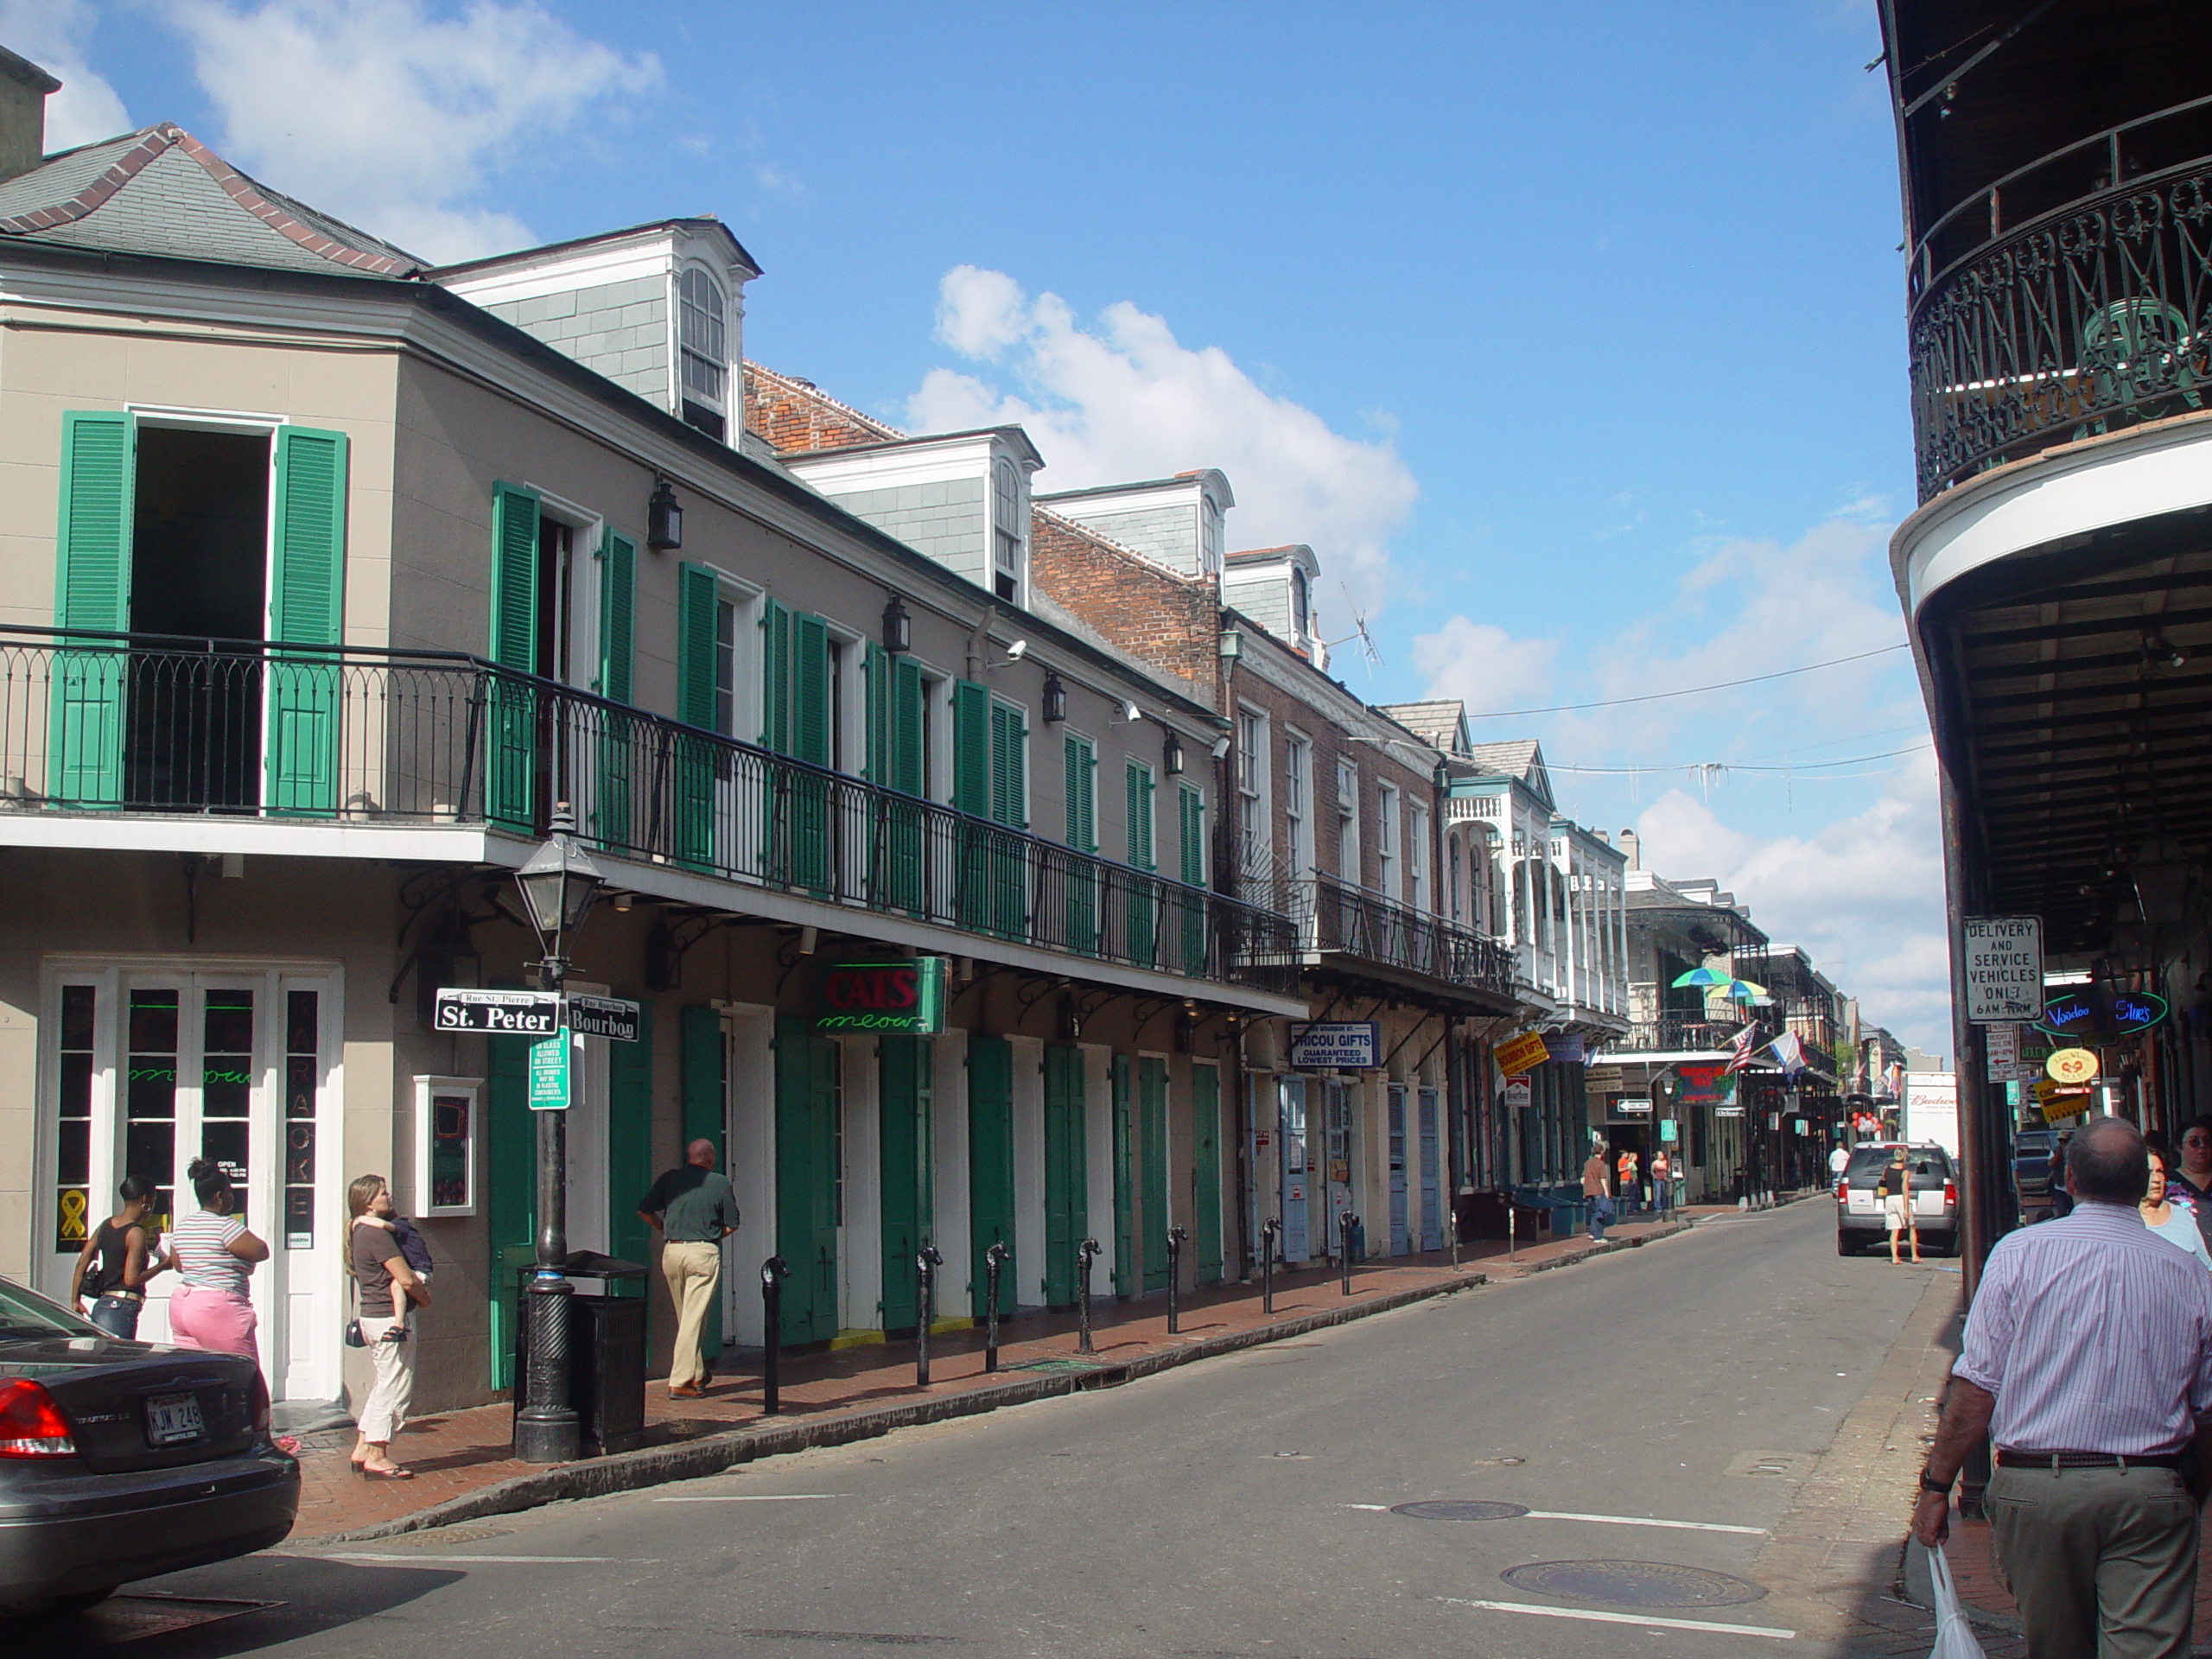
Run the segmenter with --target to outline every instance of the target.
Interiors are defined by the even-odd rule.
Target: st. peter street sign
[[[433,1025],[437,1031],[549,1037],[566,1027],[576,1034],[634,1042],[639,1036],[640,1007],[636,1001],[625,999],[538,991],[442,988],[436,992]]]

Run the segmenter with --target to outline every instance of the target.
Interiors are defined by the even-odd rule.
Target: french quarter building
[[[1079,1241],[1100,1240],[1099,1288],[1163,1287],[1174,1225],[1191,1283],[1240,1272],[1249,1190],[1238,1136],[1250,1032],[1312,1007],[1294,925],[1216,879],[1224,719],[1205,688],[1115,647],[1033,594],[1029,443],[1013,429],[931,442],[865,499],[745,430],[741,323],[757,263],[718,220],[676,219],[443,270],[266,188],[169,124],[41,159],[35,94],[0,104],[0,1271],[54,1294],[125,1173],[149,1176],[173,1216],[196,1157],[226,1165],[274,1255],[252,1282],[276,1398],[329,1399],[366,1382],[342,1341],[346,1183],[384,1173],[436,1254],[438,1305],[423,1322],[418,1399],[429,1409],[486,1400],[510,1384],[518,1271],[531,1261],[535,1173],[523,1039],[435,1030],[437,988],[524,985],[540,953],[511,879],[565,812],[608,887],[570,947],[571,987],[639,1002],[638,1040],[581,1038],[568,1137],[570,1245],[649,1262],[637,1200],[694,1136],[719,1144],[743,1210],[717,1316],[728,1339],[762,1338],[754,1262],[783,1255],[785,1342],[866,1341],[916,1325],[915,1253],[940,1250],[939,1315],[979,1312],[985,1250],[1009,1245],[1008,1305],[1072,1302]],[[673,1325],[653,1274],[652,1344],[664,1363]],[[48,79],[9,57],[0,73],[41,94]],[[891,985],[937,1004],[886,1016]],[[141,1329],[166,1332],[162,1279]]]
[[[1993,0],[1886,0],[1880,10],[1902,172],[1909,359],[1919,506],[1893,536],[1892,565],[1933,725],[1942,784],[1970,1274],[2018,1214],[2010,1147],[2026,1071],[2050,1036],[1971,1023],[1961,943],[1967,918],[2037,918],[2051,995],[2081,1003],[2059,1039],[2096,1056],[2101,1102],[2164,1132],[2212,1106],[2207,892],[2212,859],[2212,99],[2204,94],[2212,13],[2183,0],[2025,9]],[[2021,1054],[2020,1069],[1993,1080],[1992,1047]]]

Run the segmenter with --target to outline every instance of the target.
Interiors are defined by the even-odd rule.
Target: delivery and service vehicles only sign
[[[1962,918],[1962,950],[1967,1021],[1979,1024],[2035,1020],[2044,1009],[2044,956],[2041,919],[2038,916]]]

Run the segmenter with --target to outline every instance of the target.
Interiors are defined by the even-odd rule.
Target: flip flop
[[[414,1471],[399,1466],[390,1470],[376,1470],[359,1465],[357,1471],[363,1478],[372,1480],[404,1480],[414,1478]]]

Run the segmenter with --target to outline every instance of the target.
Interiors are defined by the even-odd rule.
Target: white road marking
[[[1788,1629],[1658,1617],[1493,1600],[1439,1598],[1443,1603],[1477,1609],[1568,1619],[1691,1631],[1746,1635],[1780,1640],[1795,1640],[1797,1632]]]
[[[334,1554],[331,1558],[342,1560],[390,1564],[419,1562],[461,1564],[601,1564],[622,1560],[627,1564],[647,1564],[616,1558],[598,1556],[469,1554],[406,1552],[349,1552]]]
[[[1388,1504],[1342,1503],[1334,1506],[1337,1507],[1358,1510],[1387,1512],[1393,1507]]]
[[[742,1493],[729,1494],[671,1495],[657,1497],[653,1501],[659,1503],[704,1503],[798,1501],[837,1498],[847,1495],[823,1493],[772,1494]]]
[[[1554,1512],[1531,1510],[1524,1518],[1567,1521],[1676,1529],[1685,1529],[1745,1535],[1765,1535],[1767,1529],[1751,1526],[1722,1523],[1711,1523],[1669,1519],[1573,1512]]]

